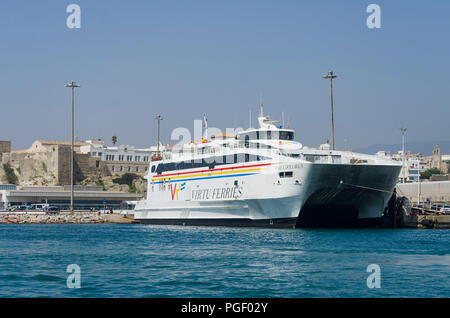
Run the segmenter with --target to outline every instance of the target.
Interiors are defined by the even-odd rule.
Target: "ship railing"
[[[303,154],[302,158],[307,161],[315,163],[330,163],[337,164],[342,163],[342,158],[340,155],[320,154]]]
[[[243,141],[234,141],[229,143],[219,144],[212,144],[207,146],[199,147],[192,147],[174,148],[169,152],[163,152],[161,155],[164,160],[171,160],[188,161],[197,159],[204,156],[225,155],[232,154],[236,152],[237,149],[246,150],[261,151],[263,155],[283,155],[280,150],[281,149],[271,147],[267,145],[259,145],[258,147],[256,143],[250,143]]]

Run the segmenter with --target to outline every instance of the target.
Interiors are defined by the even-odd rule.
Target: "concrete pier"
[[[433,229],[450,229],[450,215],[442,215],[432,214],[426,215],[418,215],[406,216],[404,217],[402,227],[405,228],[412,228]]]

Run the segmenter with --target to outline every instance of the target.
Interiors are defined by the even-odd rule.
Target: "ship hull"
[[[189,194],[190,189],[198,189],[194,186],[187,186],[188,196],[182,201],[153,202],[145,207],[135,211],[135,219],[143,224],[201,226],[262,227],[275,228],[296,228],[365,227],[377,226],[395,185],[400,169],[399,165],[320,164],[303,162],[298,171],[294,170],[294,175],[303,182],[296,184],[277,184],[276,179],[271,179],[270,175],[265,175],[248,179],[246,184],[251,188],[255,188],[259,185],[266,184],[265,195],[272,193],[273,197],[268,197],[255,199],[245,198],[230,200],[202,201],[192,201],[193,195]],[[285,197],[279,197],[279,193],[291,193]],[[216,180],[218,187],[224,181]],[[251,196],[258,196],[256,192]]]
[[[144,224],[171,225],[214,226],[251,227],[292,228],[296,225],[298,213],[300,209],[300,202],[297,195],[288,197],[268,199],[235,200],[229,201],[201,202],[173,202],[159,206],[135,211],[135,219]]]
[[[342,165],[314,164],[308,175],[302,205],[297,222],[296,227],[348,227],[371,226],[377,225],[394,189],[400,169],[398,165]]]

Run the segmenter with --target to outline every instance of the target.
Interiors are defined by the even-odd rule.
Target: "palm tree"
[[[115,136],[112,136],[112,142],[114,146],[117,142],[117,136],[113,135]]]

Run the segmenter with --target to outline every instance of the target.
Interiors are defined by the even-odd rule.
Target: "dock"
[[[403,221],[401,225],[402,228],[411,228],[432,229],[450,229],[450,214],[440,214],[433,211],[421,210],[419,214],[407,215],[403,216]]]

